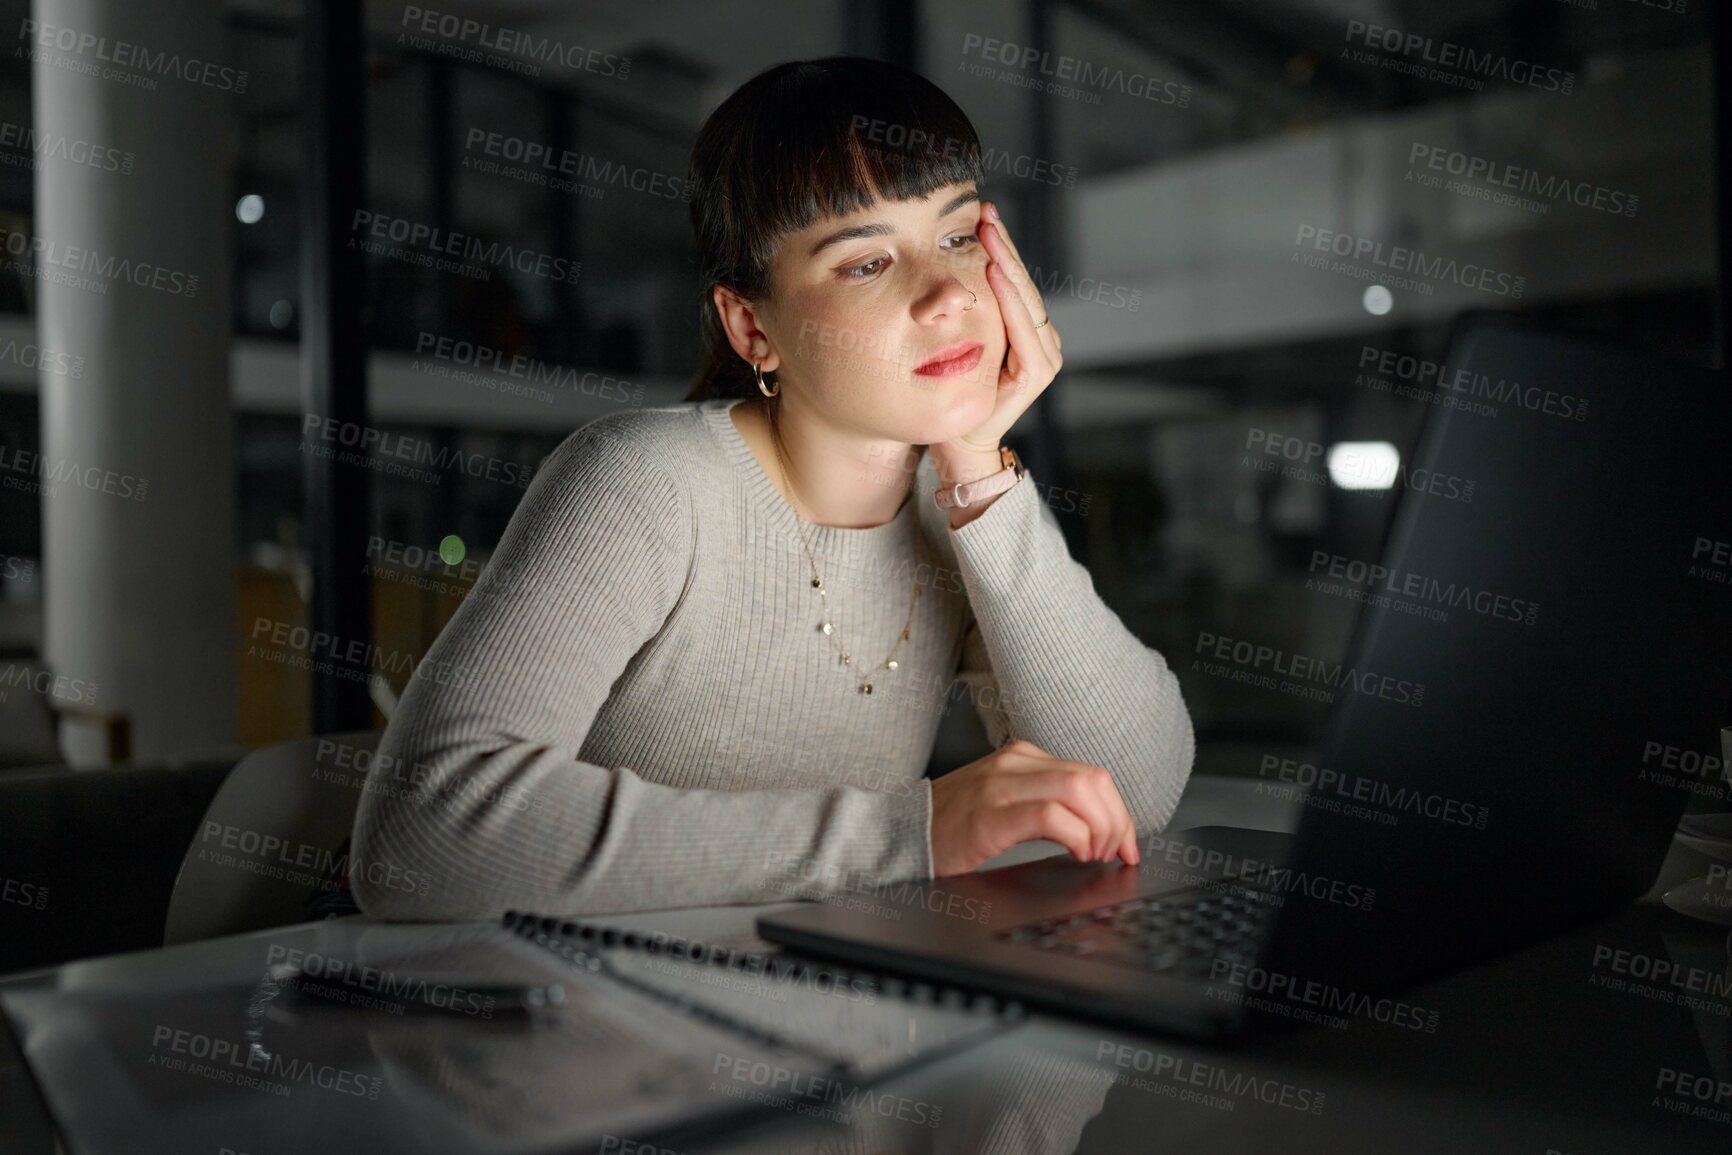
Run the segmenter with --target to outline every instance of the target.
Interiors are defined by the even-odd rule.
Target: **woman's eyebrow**
[[[845,227],[829,234],[815,244],[809,252],[809,256],[816,256],[821,250],[832,245],[856,239],[892,235],[895,230],[881,221]],[[942,206],[936,215],[938,219],[943,219],[965,205],[980,200],[978,189],[968,189],[958,194]]]
[[[856,239],[889,235],[893,233],[893,229],[887,224],[880,222],[850,226],[838,230],[825,237],[812,247],[808,256],[816,256],[821,250],[832,245]]]

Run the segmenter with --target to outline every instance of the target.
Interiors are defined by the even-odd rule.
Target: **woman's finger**
[[[1100,795],[1109,812],[1111,828],[1109,835],[1101,850],[1103,858],[1119,855],[1128,833],[1134,831],[1134,821],[1117,788],[1116,782],[1105,768],[1089,766],[1087,776],[1089,783]]]
[[[1135,823],[1110,772],[1096,764],[1055,757],[1026,739],[1016,739],[1001,746],[998,751],[999,758],[995,768],[1003,798],[1008,801],[1025,799],[1038,795],[1030,793],[1049,788],[1060,780],[1050,777],[1055,773],[1070,775],[1095,791],[1108,813],[1109,837],[1097,843],[1096,850],[1103,854],[1115,853],[1127,839],[1135,848]]]
[[[1010,250],[1016,264],[1026,274],[1026,264],[1021,257],[1020,252],[1003,221],[996,202],[988,202],[987,214],[997,231],[998,236]]]
[[[1052,380],[1053,372],[1039,334],[1034,328],[1035,322],[1020,294],[997,262],[988,263],[988,280],[998,300],[1011,348],[1006,363],[1006,373],[1019,390],[1025,385],[1034,384],[1041,390]]]
[[[1012,806],[1044,801],[1058,801],[1084,820],[1089,831],[1087,860],[1103,857],[1118,841],[1119,826],[1112,809],[1083,776],[1059,768],[1050,762],[1046,768],[1027,773],[1011,775],[999,784],[997,797],[1001,804]]]
[[[1045,315],[1045,306],[1039,290],[1001,225],[989,223],[982,228],[983,243],[990,258],[999,264],[1017,290],[1020,298],[1038,323]]]
[[[1127,809],[1113,837],[1109,856],[1125,863],[1135,862],[1135,824]]]
[[[1086,782],[1100,797],[1109,814],[1110,834],[1101,849],[1103,855],[1116,854],[1128,831],[1134,831],[1134,822],[1110,772],[1095,764],[1065,760],[1060,763]]]
[[[1095,775],[1066,770],[1058,770],[1047,780],[1056,797],[1089,822],[1091,834],[1091,860],[1104,860],[1119,840],[1122,828],[1122,822],[1116,797],[1101,789]]]
[[[1061,803],[1053,800],[1027,802],[1001,811],[1013,844],[1042,839],[1060,843],[1079,861],[1087,861],[1089,852],[1089,829],[1085,821]]]
[[[982,227],[982,239],[989,256],[999,261],[1015,285],[1039,328],[1037,330],[1056,368],[1059,358],[1060,343],[1055,327],[1050,324],[1050,315],[1038,287],[1034,283],[1008,230],[996,216],[996,204],[988,204],[993,220]],[[1049,322],[1041,326],[1043,320]]]

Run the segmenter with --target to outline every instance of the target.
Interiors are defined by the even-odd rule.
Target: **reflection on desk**
[[[1226,1047],[1192,1045],[1038,1014],[982,1045],[871,1085],[870,1097],[842,1083],[802,1103],[770,1096],[763,1118],[744,1130],[680,1140],[676,1152],[1127,1152],[1495,1152],[1589,1155],[1634,1151],[1723,1152],[1732,1141],[1731,989],[1726,932],[1665,910],[1653,895],[1603,921],[1400,996],[1438,1014],[1435,1034],[1359,1017],[1342,1030],[1300,1027]],[[721,1086],[758,1090],[752,1065],[724,1058],[699,1087],[648,1059],[638,1065],[594,1063],[593,1048],[641,1018],[594,1015],[559,1038],[531,1044],[515,1029],[471,1020],[334,1008],[320,1031],[319,1056],[356,1077],[384,1080],[377,1100],[319,1087],[284,1100],[259,1093],[221,1100],[184,1075],[171,1094],[209,1106],[198,1134],[221,1137],[207,1146],[165,1133],[176,1152],[229,1148],[250,1155],[376,1155],[480,1149],[480,1133],[525,1134],[535,1121],[580,1120],[585,1103],[618,1104],[646,1079],[737,1102]],[[474,942],[500,933],[495,925],[405,926],[346,919],[68,965],[0,988],[132,1004],[158,998],[177,1008],[169,1025],[193,1029],[223,986],[256,991],[272,948],[376,961],[418,952],[450,965]],[[10,1032],[0,1039],[0,1151],[54,1155],[48,1124]],[[610,917],[608,923],[751,949],[770,949],[751,930],[763,906]],[[144,1022],[124,1041],[109,1033],[107,1067],[146,1064],[156,1023]],[[619,1155],[652,1155],[634,1146],[648,1137],[620,1120],[601,1145]],[[138,1080],[92,1067],[90,1085],[114,1103]],[[548,974],[545,957],[533,952],[489,977],[531,979]],[[298,1097],[322,1105],[319,1111],[275,1111]],[[1052,850],[1029,844],[994,865]],[[1221,820],[1211,811],[1173,828]],[[1546,902],[1546,885],[1534,882],[1534,902]],[[1281,815],[1264,815],[1266,828],[1281,828]],[[245,1017],[244,997],[226,1012]]]
[[[685,1115],[711,1123],[754,1111],[711,1088],[705,1078],[720,1062],[764,1064],[808,1080],[829,1068],[803,1054],[787,1053],[701,1021],[666,1003],[574,966],[494,926],[398,927],[348,920],[273,931],[62,969],[59,983],[0,995],[52,1111],[78,1150],[98,1155],[213,1150],[307,1150],[531,1152],[582,1149],[610,1134],[650,1133]],[[490,1003],[451,987],[445,1013],[406,1014],[403,996],[427,972],[474,976],[476,983],[561,984],[564,1000],[530,1015],[493,1015]],[[359,996],[334,984],[292,992],[279,981],[285,962],[304,972],[370,975],[378,995]]]

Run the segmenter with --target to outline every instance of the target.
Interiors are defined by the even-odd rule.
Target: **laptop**
[[[1081,863],[1067,855],[903,888],[879,902],[811,903],[760,917],[759,934],[796,951],[970,987],[1039,1006],[1176,1036],[1218,1040],[1285,1023],[1351,1025],[1357,1016],[1428,1030],[1426,1009],[1388,996],[1599,917],[1647,892],[1656,878],[1690,794],[1655,782],[1655,750],[1714,752],[1732,693],[1732,591],[1710,560],[1732,535],[1732,408],[1721,376],[1480,317],[1457,329],[1446,363],[1418,373],[1496,412],[1434,405],[1413,458],[1396,469],[1396,508],[1343,665],[1320,667],[1335,687],[1317,756],[1264,777],[1293,793],[1298,819],[1292,834],[1221,826],[1140,834],[1140,865]]]

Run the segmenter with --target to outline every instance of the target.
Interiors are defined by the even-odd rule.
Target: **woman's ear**
[[[748,301],[734,290],[718,283],[712,290],[712,298],[718,316],[733,350],[748,362],[758,362],[762,372],[768,373],[779,367],[780,358],[768,336],[759,325],[759,306]]]

